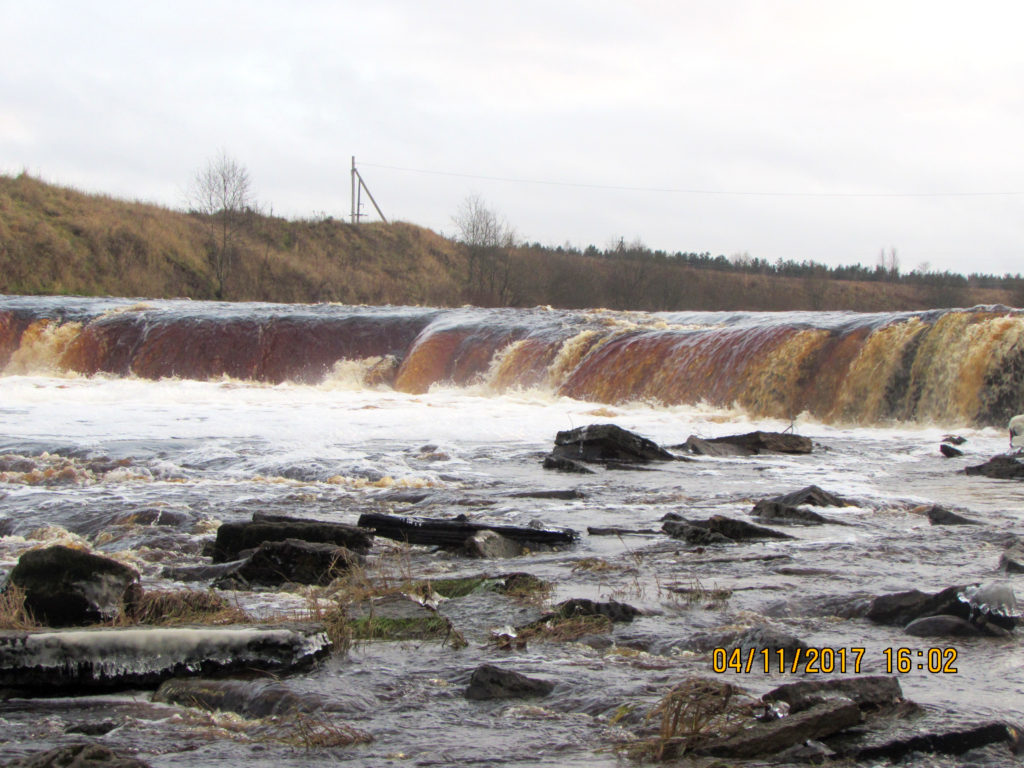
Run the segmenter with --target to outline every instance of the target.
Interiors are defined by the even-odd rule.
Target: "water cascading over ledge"
[[[420,393],[438,384],[462,387],[484,385],[493,392],[537,388],[570,397],[610,403],[637,401],[668,405],[704,402],[716,406],[739,405],[754,416],[790,418],[805,412],[823,421],[867,425],[895,420],[951,424],[1004,425],[1010,416],[1024,410],[1024,313],[1002,307],[908,313],[637,313],[597,311],[449,309],[165,301],[137,303],[128,300],[45,297],[0,297],[0,369],[6,375],[50,373],[196,379],[232,378],[277,383],[317,384],[331,377],[340,366],[358,362],[366,386],[386,384],[402,392]]]

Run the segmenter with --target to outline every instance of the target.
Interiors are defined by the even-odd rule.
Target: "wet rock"
[[[954,637],[977,636],[982,634],[982,630],[965,619],[957,616],[945,615],[937,615],[920,618],[911,622],[904,628],[904,632],[912,636],[925,637]]]
[[[98,722],[86,722],[70,725],[64,729],[64,732],[70,734],[77,734],[89,736],[103,736],[118,728],[120,724],[110,720],[105,720]]]
[[[1012,751],[1017,749],[1019,738],[1019,730],[1004,723],[989,723],[972,727],[958,728],[932,733],[920,734],[892,740],[884,743],[851,750],[848,756],[857,761],[878,760],[899,761],[913,752],[957,755],[992,744],[1005,743]]]
[[[857,704],[848,699],[837,699],[819,703],[803,711],[780,719],[754,725],[728,738],[718,740],[697,749],[699,753],[720,757],[737,758],[751,758],[770,755],[806,741],[823,738],[859,724],[862,719],[862,714]]]
[[[1024,478],[1024,461],[1017,454],[1001,454],[993,457],[983,464],[965,468],[963,472],[968,475],[978,475],[998,479],[1019,479]]]
[[[248,557],[217,578],[216,584],[218,588],[234,589],[251,585],[276,586],[287,583],[325,585],[346,572],[354,564],[359,563],[359,556],[343,547],[327,543],[315,543],[292,539],[264,542]]]
[[[156,686],[171,677],[243,670],[285,671],[309,666],[329,652],[332,646],[321,624],[294,624],[156,628],[111,628],[42,632],[0,631],[0,686],[18,690],[22,695],[37,696],[63,695],[68,692],[85,692]]]
[[[720,515],[714,515],[706,521],[690,521],[690,524],[706,528],[711,532],[720,534],[734,541],[755,540],[768,538],[773,539],[792,539],[790,535],[776,530]]]
[[[767,500],[789,506],[802,506],[806,505],[839,507],[854,505],[849,500],[826,491],[815,485],[811,485],[790,493],[772,497]]]
[[[789,433],[756,431],[751,433],[707,439],[690,436],[680,448],[695,454],[710,456],[748,456],[766,453],[807,454],[812,453],[813,445],[810,438]]]
[[[754,505],[750,515],[761,520],[784,524],[811,525],[819,525],[831,522],[823,516],[813,511],[769,500],[761,500]]]
[[[578,489],[553,489],[549,490],[538,490],[514,492],[507,494],[509,498],[526,498],[545,499],[568,500],[580,500],[586,498],[586,494]]]
[[[483,559],[498,559],[518,557],[524,554],[524,546],[491,530],[484,530],[476,533],[467,539],[465,545],[465,552],[468,556]]]
[[[358,520],[360,526],[374,531],[375,535],[412,544],[458,548],[464,548],[471,537],[482,531],[489,530],[524,546],[560,546],[573,544],[579,534],[570,529],[557,528],[504,526],[469,521],[464,516],[454,519],[437,519],[395,516],[376,513],[363,513]]]
[[[739,649],[744,654],[766,650],[771,654],[782,651],[788,664],[798,650],[802,652],[808,648],[807,644],[794,636],[765,626],[759,626],[740,631],[698,634],[685,641],[683,646],[699,652],[710,652],[716,648]]]
[[[212,711],[228,711],[247,717],[264,717],[287,714],[316,712],[325,708],[325,702],[314,694],[298,695],[282,683],[271,680],[237,680],[176,678],[165,681],[153,695],[153,701],[199,708]]]
[[[1002,553],[999,566],[1001,570],[1007,573],[1024,573],[1024,542],[1018,540],[1013,543]]]
[[[641,611],[630,605],[615,601],[599,602],[588,599],[574,598],[562,602],[555,606],[555,616],[563,618],[573,618],[583,616],[604,616],[615,622],[631,622],[637,616],[642,615]]]
[[[558,456],[554,454],[548,454],[545,458],[542,464],[544,469],[580,474],[597,474],[592,470],[581,463],[563,456]]]
[[[28,756],[7,764],[7,768],[150,768],[150,764],[134,758],[122,756],[105,746],[94,743],[85,743],[66,746]]]
[[[652,461],[670,461],[675,459],[673,455],[650,440],[613,424],[596,424],[565,431],[561,431],[556,434],[555,445],[551,455],[568,458],[575,461],[596,462],[621,462],[644,463]]]
[[[923,510],[932,525],[979,525],[979,522],[965,517],[943,507],[936,505],[932,505]]]
[[[184,582],[204,581],[218,579],[228,575],[247,561],[243,559],[224,563],[190,566],[172,566],[163,568],[160,577]]]
[[[783,702],[788,705],[790,714],[794,714],[826,701],[838,698],[848,699],[856,703],[862,710],[875,711],[889,708],[903,700],[903,693],[897,676],[871,676],[822,680],[804,680],[780,686],[761,696],[763,701],[771,703]]]
[[[23,554],[8,577],[9,582],[25,591],[25,606],[37,620],[54,627],[78,626],[112,620],[137,600],[141,593],[138,573],[128,566],[109,558],[59,545],[32,550]]]
[[[867,618],[878,623],[907,626],[918,619],[940,616],[957,617],[970,622],[987,634],[1003,635],[997,628],[1011,631],[1019,620],[1015,598],[1011,586],[994,582],[987,584],[949,587],[934,594],[928,594],[915,590],[879,596],[873,599],[866,614]],[[921,625],[916,629],[920,632],[931,631],[942,626],[938,623]],[[953,631],[953,624],[948,624],[949,629]]]
[[[957,586],[944,589],[937,593],[929,594],[917,590],[913,590],[877,596],[872,601],[864,617],[877,623],[892,625],[905,626],[916,619],[928,616],[943,614],[953,615],[960,610],[958,595],[966,587]]]
[[[507,670],[485,663],[473,671],[468,687],[464,691],[465,698],[472,700],[514,699],[544,697],[551,693],[555,685],[549,681],[531,678],[511,670]]]
[[[965,454],[963,451],[953,446],[943,442],[939,447],[940,453],[947,458],[956,458],[961,457]]]
[[[712,544],[731,544],[733,540],[719,533],[711,531],[707,528],[683,521],[670,521],[663,523],[662,530],[673,538],[685,541],[688,544],[695,546],[706,546]]]
[[[257,549],[261,543],[294,539],[315,543],[327,543],[343,546],[354,552],[365,553],[371,547],[373,534],[365,529],[345,524],[313,521],[283,522],[254,522],[223,523],[218,529],[212,555],[214,563],[220,563],[240,559],[244,551]]]
[[[957,445],[962,445],[966,443],[967,439],[961,436],[957,435],[945,435],[942,439],[942,443],[946,444]]]
[[[188,513],[176,510],[147,508],[124,515],[118,516],[113,522],[118,525],[161,526],[181,527],[191,522],[192,518]]]

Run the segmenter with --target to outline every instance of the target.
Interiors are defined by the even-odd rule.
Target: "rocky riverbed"
[[[6,677],[0,711],[0,765],[86,741],[151,765],[618,765],[621,760],[684,756],[698,765],[721,760],[796,764],[830,755],[870,764],[897,759],[908,765],[1004,765],[1017,761],[1015,726],[1024,719],[1024,681],[1012,594],[1020,578],[1013,566],[1024,490],[1019,482],[964,474],[1007,447],[1001,431],[960,428],[962,457],[949,458],[940,450],[950,428],[843,429],[807,422],[796,426],[809,452],[699,450],[728,435],[781,434],[789,426],[723,411],[604,406],[538,396],[439,391],[419,396],[310,387],[6,377],[0,380],[5,428],[0,444],[0,569],[9,574],[25,553],[56,545],[91,551],[132,568],[144,596],[189,591],[218,598],[185,619],[189,626],[266,627],[299,620],[329,627],[333,651],[293,670],[196,669],[101,689],[47,690]],[[218,544],[218,531],[297,519],[373,532],[366,540],[314,538],[313,545]],[[668,450],[639,461],[587,451],[556,434],[585,424],[616,424]],[[154,615],[104,616],[104,635],[153,632],[173,647],[167,602]],[[383,534],[395,518],[424,529],[423,521],[444,521],[443,535],[466,538],[409,545]],[[544,469],[544,460],[558,445],[589,474]],[[808,692],[797,705],[779,687],[850,680]],[[511,551],[468,546],[484,532],[515,543]],[[573,531],[565,541],[541,541],[543,531]],[[689,716],[701,724],[690,732],[669,729]],[[266,575],[301,562],[277,584]],[[78,627],[48,633],[82,636],[94,630]],[[279,542],[303,542],[293,526]]]

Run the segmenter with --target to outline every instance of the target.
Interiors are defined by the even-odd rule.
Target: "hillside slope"
[[[290,220],[249,212],[239,224],[222,295],[225,299],[285,302],[333,302],[374,304],[555,306],[653,310],[714,309],[840,309],[875,311],[1014,302],[1013,286],[984,288],[965,284],[944,288],[900,282],[831,280],[821,276],[787,277],[711,268],[699,269],[662,254],[605,254],[528,246],[489,250],[469,249],[424,228],[406,223],[352,225],[332,219]],[[62,188],[25,175],[0,177],[0,293],[216,298],[218,288],[209,254],[215,240],[209,217]]]

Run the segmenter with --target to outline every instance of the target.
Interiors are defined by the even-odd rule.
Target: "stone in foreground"
[[[675,459],[673,455],[650,440],[613,424],[596,424],[556,433],[553,455],[576,461],[593,462],[612,462],[645,463],[652,461],[671,461]]]
[[[330,651],[331,644],[322,625],[311,623],[276,625],[66,630],[36,632],[14,631],[0,632],[0,687],[16,689],[24,695],[39,696],[157,686],[164,680],[175,676],[209,674],[241,670],[285,671],[307,667]]]

